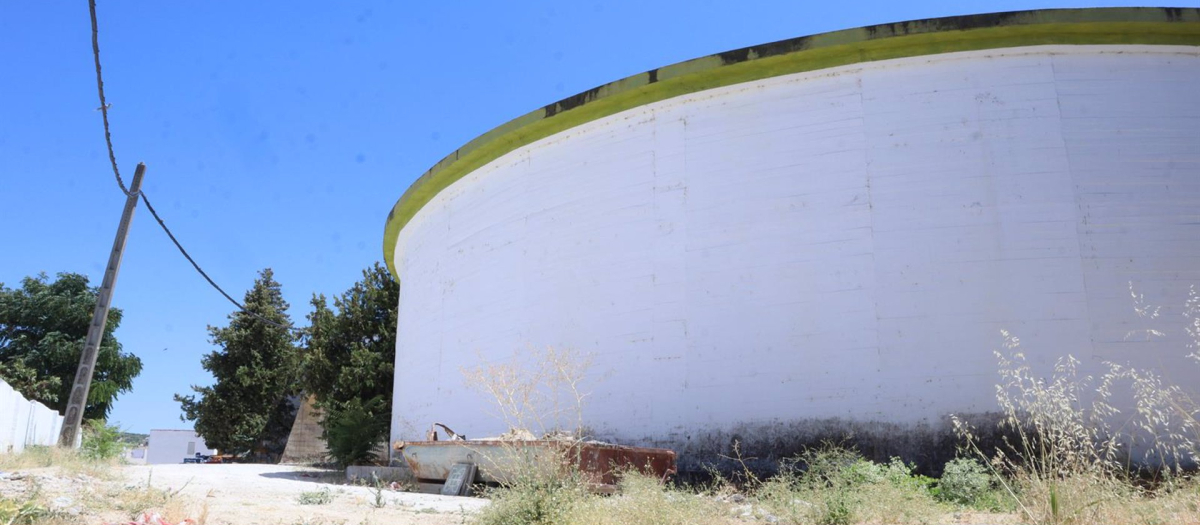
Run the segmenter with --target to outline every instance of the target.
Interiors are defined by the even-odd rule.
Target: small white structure
[[[147,446],[139,446],[133,448],[127,449],[124,454],[124,460],[129,463],[141,465],[146,463]]]
[[[174,430],[158,429],[150,431],[145,458],[145,464],[172,464],[183,463],[184,458],[192,458],[198,453],[206,455],[215,455],[216,451],[207,447],[203,439],[194,430]]]

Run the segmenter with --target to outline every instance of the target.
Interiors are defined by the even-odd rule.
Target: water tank
[[[1184,305],[1200,272],[1200,9],[1121,8],[1017,12],[914,21],[821,34],[731,51],[649,71],[547,105],[484,134],[446,157],[408,189],[386,220],[385,259],[401,283],[392,440],[422,439],[433,421],[472,437],[507,431],[487,396],[470,386],[463,371],[552,347],[588,356],[583,423],[602,439],[628,444],[668,446],[681,452],[681,462],[726,452],[734,439],[773,453],[798,447],[819,435],[851,431],[894,449],[936,440],[949,415],[995,411],[996,357],[1004,329],[1020,337],[1029,363],[1042,373],[1067,353],[1081,360],[1082,373],[1099,373],[1107,361],[1156,369],[1179,385],[1200,385],[1200,363],[1190,362]]]

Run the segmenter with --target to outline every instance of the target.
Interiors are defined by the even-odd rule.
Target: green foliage
[[[326,441],[330,456],[341,466],[368,464],[376,462],[375,446],[386,440],[389,428],[389,413],[383,409],[385,401],[377,397],[366,401],[353,399],[341,405],[340,409],[326,415],[323,436]]]
[[[977,505],[987,493],[991,485],[991,476],[986,467],[973,458],[958,458],[945,463],[943,474],[938,484],[939,490],[937,495],[940,500],[966,505]]]
[[[129,447],[137,447],[147,443],[148,439],[148,434],[144,434],[127,432],[121,432],[119,439],[123,444]]]
[[[386,437],[390,418],[395,356],[397,309],[399,298],[399,285],[385,267],[377,263],[362,272],[362,279],[333,300],[334,310],[329,307],[323,295],[313,297],[302,362],[302,383],[305,391],[316,397],[317,405],[326,414],[322,423],[327,440],[347,439],[348,430],[334,427],[353,420],[370,421],[372,425],[357,431],[360,438],[371,438],[360,446],[372,447]],[[346,452],[332,454],[341,464],[349,460],[357,462],[366,460],[348,444],[334,445],[331,440],[330,449],[338,448]]]
[[[118,457],[124,451],[124,445],[121,439],[121,432],[118,427],[107,425],[105,421],[97,420],[87,421],[81,445],[81,455],[87,459],[98,460],[106,460]]]
[[[476,523],[480,525],[556,525],[573,522],[572,517],[592,497],[583,478],[577,471],[549,474],[543,469],[531,469],[512,478],[505,487],[490,492],[491,504],[483,509],[477,517]]]
[[[837,447],[827,446],[818,449],[807,451],[799,458],[799,463],[805,467],[799,478],[799,484],[808,488],[818,490],[821,496],[821,504],[814,507],[812,512],[814,521],[821,525],[843,525],[853,522],[855,515],[855,509],[858,505],[856,490],[862,485],[882,482],[884,478],[883,469],[874,463],[864,459],[854,451]]]
[[[606,496],[590,491],[585,477],[575,470],[551,469],[528,469],[506,486],[486,491],[492,503],[481,510],[470,523],[482,525],[550,524],[561,525],[676,525],[738,523],[745,522],[722,519],[730,510],[727,504],[694,491],[665,484],[655,476],[647,476],[632,470],[622,473],[614,495]]]
[[[783,471],[757,488],[754,495],[785,522],[837,525],[856,522],[924,522],[940,513],[939,505],[931,496],[932,479],[914,474],[912,466],[895,457],[885,464],[874,463],[861,457],[857,452],[830,443],[807,450],[798,457],[782,464]]]
[[[325,488],[315,491],[309,491],[301,492],[297,499],[297,503],[301,505],[323,505],[331,503],[333,499],[332,493],[329,488]]]
[[[251,290],[246,293],[243,304],[247,310],[280,326],[269,324],[254,316],[242,311],[231,313],[227,327],[209,327],[211,343],[221,348],[203,357],[202,366],[214,375],[215,383],[210,387],[191,387],[198,395],[175,395],[187,419],[195,422],[195,428],[209,446],[226,453],[238,454],[252,452],[274,455],[282,453],[296,408],[290,397],[298,394],[298,356],[287,310],[289,306],[282,296],[280,284],[273,279],[273,273],[269,268],[261,271]]]
[[[16,501],[5,498],[0,498],[0,523],[7,525],[33,525],[39,523],[52,514],[50,510],[43,506],[33,501]]]
[[[371,472],[372,481],[371,488],[373,499],[371,506],[375,508],[381,508],[385,507],[387,502],[384,496],[384,482],[379,478],[375,472]]]
[[[89,286],[87,276],[71,273],[58,273],[54,282],[49,282],[45,274],[24,278],[20,289],[9,289],[0,284],[0,375],[22,394],[61,412],[65,410],[96,303],[97,289]],[[143,370],[141,360],[134,355],[122,352],[122,346],[113,334],[121,322],[123,312],[117,308],[110,308],[94,371],[84,415],[85,419],[104,419],[119,394],[130,391],[133,379]]]
[[[60,377],[43,375],[33,368],[27,365],[24,358],[16,358],[7,362],[0,362],[0,377],[13,388],[24,395],[28,399],[36,400],[44,404],[57,402],[62,381]]]

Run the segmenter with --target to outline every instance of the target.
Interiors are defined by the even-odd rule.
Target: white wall
[[[192,430],[151,430],[148,439],[148,446],[145,458],[145,464],[175,464],[182,463],[184,458],[193,457],[195,453],[210,455],[216,452],[208,448],[203,439]],[[189,454],[189,444],[193,445]]]
[[[1200,58],[1196,48],[1157,46],[1046,46],[909,58],[792,75],[686,95],[595,121],[509,153],[455,183],[427,204],[399,234],[395,257],[401,285],[392,439],[419,439],[435,420],[473,437],[503,432],[486,398],[464,387],[461,369],[532,345],[572,347],[594,355],[586,422],[607,437],[634,443],[684,443],[704,430],[832,417],[909,424],[937,421],[947,413],[994,410],[995,360],[1002,327],[1023,338],[1025,352],[1041,371],[1066,352],[1079,357],[1091,373],[1105,360],[1157,368],[1181,385],[1200,385],[1200,365],[1187,361],[1180,312],[1190,285],[1200,283]],[[1129,283],[1163,311],[1156,320],[1137,317],[1130,300]]]
[[[147,459],[146,455],[149,448],[142,446],[137,446],[139,447],[130,448],[126,450],[123,456],[125,461],[132,464],[146,464]]]
[[[0,453],[19,452],[29,445],[53,446],[57,444],[63,419],[62,415],[40,403],[25,398],[4,381],[0,380]]]

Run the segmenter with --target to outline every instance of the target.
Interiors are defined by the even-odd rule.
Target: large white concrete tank
[[[818,35],[737,50],[650,71],[559,101],[492,130],[445,158],[407,190],[387,219],[384,257],[401,283],[392,440],[421,439],[435,420],[477,438],[506,431],[486,397],[466,386],[462,369],[511,358],[515,350],[553,346],[591,355],[583,423],[604,439],[628,444],[673,446],[684,463],[724,450],[737,438],[767,454],[791,450],[816,436],[850,430],[891,451],[935,442],[947,414],[995,411],[996,359],[1003,328],[1021,337],[1030,362],[1041,372],[1068,352],[1082,360],[1083,373],[1096,373],[1106,361],[1162,370],[1174,384],[1200,385],[1200,363],[1189,362],[1183,307],[1200,269],[1200,9],[1121,8],[1017,12],[906,22]],[[1130,286],[1145,304],[1162,306],[1156,319],[1135,312]]]

